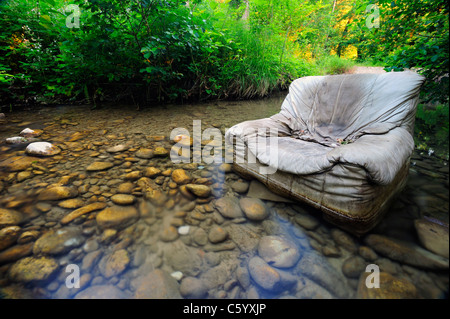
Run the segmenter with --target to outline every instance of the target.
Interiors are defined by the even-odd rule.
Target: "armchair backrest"
[[[313,140],[325,144],[333,144],[339,139],[351,141],[364,134],[381,134],[387,132],[395,127],[402,126],[413,135],[414,121],[420,88],[425,78],[415,72],[408,71],[404,72],[392,72],[380,74],[350,74],[306,77],[295,80],[290,86],[288,95],[282,105],[280,113],[289,119],[291,129],[300,139]]]

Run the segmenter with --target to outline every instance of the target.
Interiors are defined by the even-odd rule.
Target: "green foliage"
[[[356,64],[354,61],[341,58],[334,56],[328,56],[321,59],[317,62],[317,73],[322,75],[329,74],[339,74],[346,73],[350,72],[352,68],[356,66]]]
[[[368,1],[359,0],[339,0],[333,1],[311,0],[198,0],[186,2],[178,0],[8,0],[0,2],[0,105],[13,105],[23,103],[86,101],[95,105],[98,101],[128,99],[139,105],[156,102],[234,98],[234,99],[264,97],[276,90],[285,89],[293,79],[306,75],[347,73],[354,65],[353,61],[339,58],[347,48],[353,46],[357,51],[356,62],[373,61],[393,70],[415,69],[427,77],[422,99],[427,102],[448,102],[448,5],[442,0],[395,1],[379,0],[375,2],[380,8],[381,27],[369,29],[366,25]],[[79,27],[68,27],[67,22],[76,21],[67,5],[76,5],[80,7]]]
[[[345,40],[345,45],[353,44],[358,47],[358,60],[376,59],[383,62],[387,71],[402,71],[406,69],[414,69],[426,77],[426,82],[422,90],[422,101],[448,103],[449,91],[449,79],[448,75],[449,57],[449,24],[448,15],[449,11],[448,2],[443,0],[419,0],[415,1],[403,0],[379,0],[375,2],[379,9],[380,17],[380,25],[369,29],[366,24],[369,14],[366,10],[368,3],[360,1],[353,11],[354,19],[350,25],[350,29]]]
[[[419,104],[417,109],[416,116],[415,130],[416,142],[419,148],[426,150],[432,148],[436,150],[439,155],[448,156],[449,142],[449,108],[448,104],[445,105],[439,104],[433,107],[422,104]]]

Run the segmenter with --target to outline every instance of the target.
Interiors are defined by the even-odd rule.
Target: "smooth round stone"
[[[362,257],[358,256],[352,256],[347,259],[344,262],[342,266],[342,271],[345,276],[349,278],[359,278],[362,273],[364,272],[367,265],[367,263]]]
[[[199,299],[204,298],[207,294],[207,288],[200,279],[198,279],[194,277],[187,277],[182,280],[182,281],[180,285],[180,293],[184,298],[189,299]]]
[[[23,214],[19,212],[11,209],[8,209],[0,208],[0,227],[13,226],[20,224],[23,220],[24,219]]]
[[[242,198],[239,202],[241,208],[248,219],[256,221],[260,221],[265,219],[268,217],[269,213],[265,205],[260,199],[252,198]]]
[[[34,176],[34,174],[30,171],[22,171],[17,174],[17,181],[20,182],[21,182]]]
[[[157,156],[167,156],[169,153],[169,151],[163,147],[156,147],[154,151],[154,155]]]
[[[375,261],[378,257],[378,256],[370,247],[364,246],[360,246],[358,251],[360,256],[364,258],[365,260],[370,261]]]
[[[283,268],[288,268],[292,267],[297,263],[300,258],[300,252],[295,244],[282,237],[278,236],[265,236],[259,241],[258,248],[258,252],[259,256],[263,258],[267,263],[274,267]]]
[[[239,202],[236,198],[226,197],[217,200],[215,204],[216,207],[222,216],[224,217],[233,219],[234,218],[240,218],[244,217],[244,215],[240,207]]]
[[[339,229],[335,228],[331,230],[331,236],[336,243],[348,251],[352,253],[356,253],[358,250],[358,246],[354,239],[349,234]]]
[[[447,225],[440,221],[436,219],[428,217],[424,217],[424,218],[413,221],[420,241],[423,246],[430,251],[437,254],[449,259],[449,229]]]
[[[368,276],[373,273],[369,273],[363,272],[359,280],[358,288],[356,296],[357,299],[416,299],[419,297],[417,289],[409,280],[403,278],[399,279],[386,272],[380,272],[379,277],[380,288],[371,288],[367,287],[366,280]]]
[[[201,246],[205,245],[208,241],[208,236],[205,231],[201,228],[199,228],[195,230],[193,234],[193,239],[195,243]]]
[[[187,174],[184,169],[175,169],[172,173],[172,179],[176,184],[180,185],[188,183],[191,179]]]
[[[130,182],[126,182],[121,184],[120,184],[117,190],[118,193],[125,194],[131,194],[134,188],[134,184]]]
[[[44,254],[55,255],[59,254],[64,253],[72,249],[80,246],[84,243],[85,239],[82,235],[81,230],[77,227],[66,227],[59,229],[55,230],[53,229],[47,232],[38,239],[35,243],[33,248],[33,252],[35,255]]]
[[[111,162],[106,162],[96,161],[89,165],[86,169],[88,171],[101,171],[106,170],[114,166],[115,165]]]
[[[132,195],[126,194],[118,194],[111,196],[111,200],[116,204],[121,205],[129,205],[133,204],[136,198]]]
[[[206,198],[206,197],[210,196],[211,192],[211,188],[210,187],[206,185],[188,184],[187,183],[186,188],[186,189],[191,193],[198,197]]]
[[[281,285],[281,277],[277,271],[266,263],[262,258],[256,256],[251,258],[248,264],[248,270],[251,277],[259,286],[265,289],[270,291],[275,290],[279,290]]]
[[[97,214],[96,219],[97,223],[100,227],[104,229],[111,228],[124,228],[137,220],[139,216],[137,209],[133,206],[122,206],[114,205],[116,206],[108,207]]]
[[[78,192],[76,188],[69,187],[65,186],[55,186],[57,187],[52,187],[41,191],[38,197],[38,200],[42,201],[49,200],[58,200],[72,198],[77,196]]]
[[[35,143],[30,143],[25,150],[26,153],[30,155],[49,156],[53,156],[59,154],[61,151],[61,149],[54,145],[50,143],[46,142],[33,142]]]
[[[19,236],[21,229],[20,227],[16,226],[9,226],[4,228],[0,229],[0,251],[1,251],[7,248],[16,242],[16,241]]]
[[[307,215],[299,214],[298,214],[295,216],[295,220],[297,224],[308,230],[312,230],[316,229],[319,225],[319,222],[315,217]]]
[[[6,138],[5,141],[8,144],[15,144],[26,143],[30,140],[26,138],[21,136],[13,136],[15,137]]]
[[[80,207],[84,205],[84,201],[78,198],[74,198],[76,199],[69,199],[58,203],[58,206],[64,208],[71,209],[75,209]]]
[[[249,184],[245,182],[239,181],[237,181],[230,185],[233,190],[234,191],[238,193],[243,193],[247,192],[248,188],[249,188]]]
[[[29,282],[44,281],[50,278],[56,272],[59,267],[57,262],[54,259],[46,257],[27,257],[20,260],[11,266],[9,271],[9,275],[12,280],[17,281],[28,283]]]
[[[154,157],[154,153],[153,150],[144,148],[140,148],[135,154],[136,157],[144,159],[150,159]]]
[[[130,262],[130,259],[128,253],[125,249],[120,249],[115,251],[111,254],[104,256],[101,260],[99,264],[99,268],[100,272],[105,278],[109,278],[118,275],[124,271]]]
[[[34,130],[29,128],[24,128],[19,134],[20,136],[25,137],[36,137],[40,136],[43,132],[44,131],[37,129],[38,130]]]
[[[170,274],[171,276],[172,277],[178,281],[180,281],[183,277],[183,273],[180,271],[177,271],[173,272]]]
[[[170,226],[163,229],[163,230],[160,235],[160,239],[165,242],[169,242],[173,241],[177,239],[179,235],[177,230],[174,226]]]
[[[228,236],[228,232],[221,227],[219,226],[214,226],[209,233],[208,238],[211,243],[218,243],[222,242],[226,240]]]
[[[161,173],[161,170],[157,168],[153,167],[149,167],[145,169],[144,174],[145,177],[149,177],[151,178],[157,176]]]
[[[180,226],[178,229],[178,233],[181,235],[185,235],[189,234],[190,228],[190,226],[188,225],[184,225],[186,226]]]
[[[123,144],[118,144],[120,145],[116,145],[108,148],[105,150],[109,153],[113,153],[120,152],[124,151],[128,149],[128,146]]]

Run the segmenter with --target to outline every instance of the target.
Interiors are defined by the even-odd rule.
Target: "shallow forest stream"
[[[0,298],[221,298],[445,298],[448,293],[448,259],[424,247],[448,242],[448,162],[418,151],[413,154],[407,185],[380,224],[369,233],[359,238],[339,229],[323,220],[320,212],[300,203],[295,203],[271,193],[256,181],[246,180],[234,173],[230,164],[182,163],[173,165],[168,154],[174,142],[170,140],[171,131],[178,126],[192,132],[193,120],[201,120],[202,128],[219,128],[223,135],[227,128],[242,121],[268,117],[278,112],[285,95],[281,94],[265,100],[164,106],[142,109],[121,105],[100,106],[93,110],[86,106],[59,106],[7,113],[0,124]],[[62,151],[49,157],[32,157],[24,153],[27,144],[5,144],[5,139],[19,134],[25,128],[43,130],[37,140],[51,142]],[[364,284],[367,265],[378,265],[381,275],[382,289],[370,289]],[[70,280],[74,267],[79,270],[80,288],[71,287]]]

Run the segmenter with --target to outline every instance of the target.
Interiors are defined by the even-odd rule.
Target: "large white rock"
[[[30,144],[29,144],[26,149],[26,153],[31,155],[52,156],[60,153],[61,151],[58,147],[51,144],[52,143],[44,142],[35,142]]]

